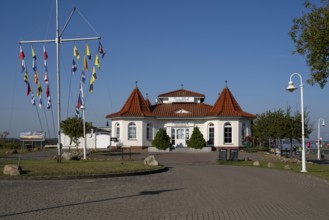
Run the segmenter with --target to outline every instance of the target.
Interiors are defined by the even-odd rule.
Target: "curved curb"
[[[73,176],[75,175],[49,176],[20,176],[16,177],[4,176],[0,177],[0,181],[3,180],[68,180],[81,179],[102,178],[110,178],[119,177],[130,176],[147,175],[159,173],[168,171],[170,167],[162,167],[159,169],[153,170],[139,171],[135,172],[119,173],[104,174],[88,175],[81,175]]]

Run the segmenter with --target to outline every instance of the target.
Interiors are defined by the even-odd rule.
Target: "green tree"
[[[202,133],[200,131],[198,127],[194,127],[191,137],[188,143],[188,147],[196,149],[201,149],[206,146],[206,142],[204,138]]]
[[[161,128],[160,128],[156,134],[155,138],[154,139],[151,144],[152,144],[152,146],[157,148],[158,149],[165,150],[171,146],[170,138],[166,132],[165,129]]]
[[[282,147],[282,139],[289,138],[291,145],[293,140],[301,141],[302,126],[301,125],[301,112],[296,111],[294,115],[291,115],[291,109],[289,106],[286,111],[281,110],[281,109],[273,111],[268,111],[264,113],[257,115],[257,117],[254,121],[252,125],[253,136],[254,136],[260,145],[264,146],[267,142],[269,147],[272,139],[276,141],[274,142],[279,142]],[[312,130],[309,121],[310,121],[309,114],[305,108],[304,113],[304,119],[305,137],[308,137]]]
[[[306,56],[306,61],[311,70],[311,77],[306,81],[312,85],[318,83],[322,89],[326,85],[329,74],[329,5],[329,0],[321,0],[321,5],[323,6],[318,7],[314,4],[311,4],[309,0],[306,0],[304,3],[305,8],[309,11],[300,18],[295,18],[293,21],[293,25],[289,33],[295,45],[296,50],[293,52],[305,56]]]
[[[80,118],[71,117],[66,119],[61,122],[61,128],[64,134],[68,136],[70,139],[70,144],[73,142],[77,148],[77,150],[80,143],[79,142],[79,138],[83,137],[84,136],[83,129],[83,120]],[[86,133],[90,133],[92,128],[92,123],[86,122],[85,125]]]

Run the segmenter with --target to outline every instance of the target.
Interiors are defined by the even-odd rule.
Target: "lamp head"
[[[292,92],[297,89],[294,85],[293,81],[290,80],[288,84],[288,86],[286,90],[290,91],[291,92]]]
[[[321,125],[324,126],[325,126],[325,122],[323,121]]]
[[[81,105],[80,109],[83,110],[85,110],[85,106],[83,105]]]

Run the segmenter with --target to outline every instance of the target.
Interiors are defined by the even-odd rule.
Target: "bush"
[[[158,148],[156,149],[165,150],[171,146],[170,138],[166,132],[163,128],[160,128],[156,134],[156,135],[153,141],[152,142],[152,146]]]
[[[5,142],[4,144],[3,142],[1,148],[6,149],[20,149],[22,146],[23,145],[19,142]]]
[[[194,127],[191,137],[188,143],[188,147],[196,149],[201,149],[206,146],[206,142],[204,138],[203,139],[203,135],[200,131],[198,127]]]

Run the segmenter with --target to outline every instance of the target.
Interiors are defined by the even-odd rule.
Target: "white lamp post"
[[[86,159],[86,138],[85,123],[85,113],[84,115],[85,106],[83,105],[81,105],[80,109],[82,110],[83,118],[83,127],[84,141],[84,159]]]
[[[321,125],[324,126],[325,126],[325,122],[323,118],[320,118],[318,121],[318,147],[317,145],[318,149],[318,160],[320,160],[320,122],[322,121],[322,124]]]
[[[301,172],[307,172],[306,168],[305,143],[305,138],[304,121],[304,105],[303,88],[303,83],[302,76],[298,73],[295,73],[291,74],[287,89],[288,91],[292,92],[297,89],[294,85],[292,78],[294,75],[298,75],[300,79],[301,100],[301,114],[302,132],[302,168]]]

